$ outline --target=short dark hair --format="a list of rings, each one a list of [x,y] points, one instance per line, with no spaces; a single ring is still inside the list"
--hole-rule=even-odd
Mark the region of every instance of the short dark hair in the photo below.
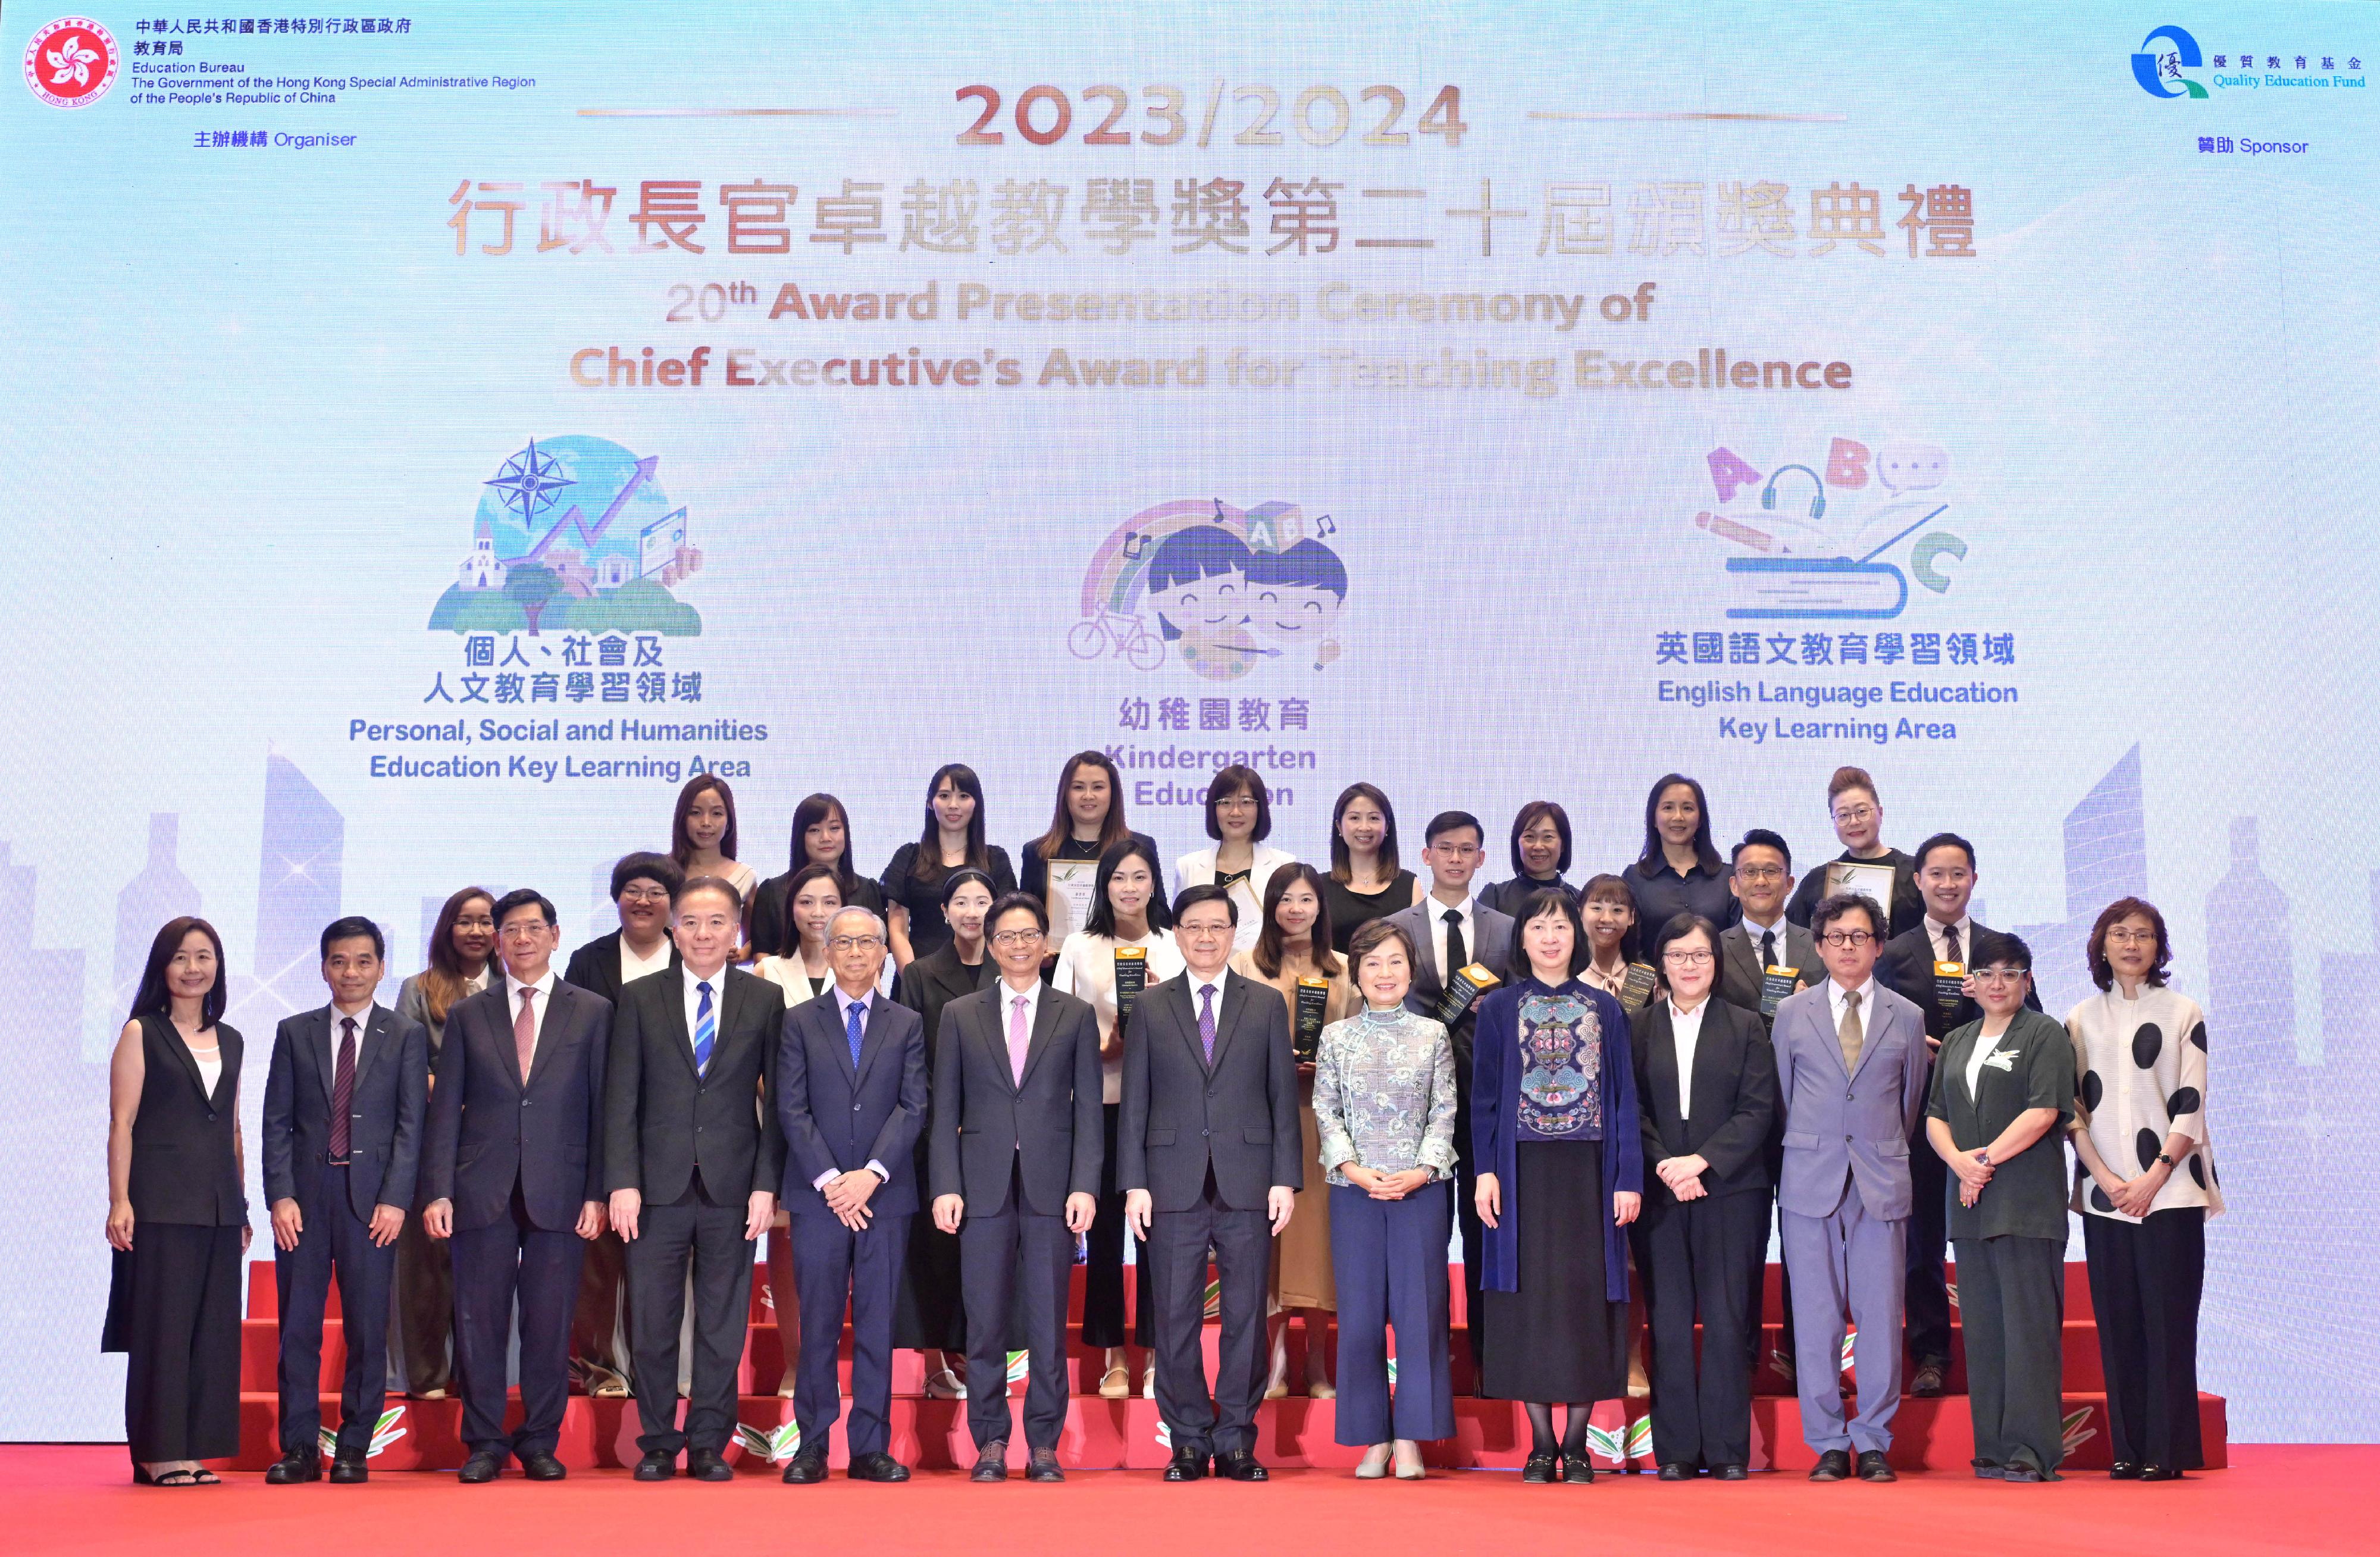
[[[698,890],[723,893],[740,914],[745,905],[743,896],[733,882],[722,876],[704,874],[686,880],[672,900],[674,909],[685,896]]]
[[[613,869],[609,895],[615,903],[632,881],[642,879],[656,882],[666,889],[673,905],[685,887],[686,880],[684,869],[671,857],[649,851],[636,851],[622,857]]]
[[[957,890],[969,883],[980,883],[988,894],[997,899],[1000,895],[999,889],[990,875],[983,870],[969,866],[952,870],[942,882],[938,901],[946,909]]]
[[[1388,918],[1368,920],[1351,936],[1347,956],[1350,979],[1366,955],[1385,943],[1393,941],[1402,946],[1411,969],[1418,967],[1418,955],[1414,939],[1406,929]]]
[[[1862,912],[1867,918],[1870,935],[1880,942],[1885,937],[1888,919],[1872,897],[1864,893],[1848,892],[1836,894],[1823,898],[1813,908],[1810,926],[1813,936],[1822,938],[1834,920],[1852,911]]]
[[[1146,910],[1147,927],[1151,932],[1170,929],[1171,918],[1161,892],[1161,869],[1152,843],[1144,836],[1129,833],[1102,852],[1095,875],[1093,899],[1082,931],[1089,935],[1111,939],[1117,938],[1114,908],[1109,895],[1112,878],[1125,860],[1136,857],[1146,861],[1151,879],[1151,895]]]
[[[1976,936],[1974,944],[1970,948],[1970,969],[1999,964],[2011,965],[2030,974],[2034,967],[2034,956],[2029,944],[2018,935],[2008,932],[1985,931]]]
[[[1912,854],[1912,870],[1921,870],[1925,868],[1927,858],[1933,850],[1942,847],[1956,847],[1964,854],[1970,871],[1975,870],[1976,863],[1974,851],[1971,843],[1961,835],[1947,831],[1927,837]]]
[[[1759,846],[1772,848],[1779,853],[1789,874],[1791,869],[1791,858],[1790,846],[1782,835],[1769,829],[1755,828],[1749,830],[1734,846],[1730,857],[1731,865],[1740,860],[1741,854],[1748,847]]]
[[[1663,955],[1671,943],[1697,931],[1705,933],[1715,956],[1718,949],[1719,931],[1715,923],[1704,916],[1690,912],[1682,912],[1673,916],[1663,924],[1653,939],[1650,955],[1657,967],[1660,967]]]
[[[1244,788],[1250,792],[1256,802],[1257,819],[1250,841],[1258,843],[1269,837],[1271,826],[1268,788],[1254,769],[1243,764],[1232,764],[1219,771],[1208,785],[1205,803],[1207,834],[1219,842],[1222,837],[1217,814],[1218,800]]]
[[[1038,895],[1018,891],[1011,891],[1000,896],[992,906],[985,920],[987,935],[1006,913],[1021,910],[1030,912],[1034,917],[1040,932],[1046,936],[1050,927],[1050,917],[1046,903]]]
[[[371,942],[375,959],[385,960],[386,952],[384,937],[377,925],[368,918],[360,916],[346,916],[333,921],[322,930],[320,939],[321,956],[326,961],[332,945],[338,941],[364,938]]]
[[[2129,895],[2115,900],[2099,914],[2088,940],[2087,957],[2091,975],[2095,986],[2105,992],[2114,987],[2113,968],[2106,955],[2105,943],[2108,930],[2123,919],[2136,914],[2149,918],[2156,937],[2157,955],[2144,980],[2153,987],[2165,986],[2171,955],[2171,943],[2166,922],[2159,909],[2142,897]]]
[[[1531,892],[1513,917],[1514,967],[1525,968],[1530,966],[1520,937],[1526,925],[1551,912],[1566,919],[1573,932],[1573,948],[1568,973],[1574,974],[1591,961],[1593,953],[1576,899],[1559,887],[1541,887]]]
[[[1548,800],[1535,800],[1524,805],[1516,814],[1511,829],[1511,864],[1516,877],[1526,876],[1520,847],[1521,837],[1539,820],[1551,821],[1561,841],[1561,851],[1557,862],[1557,873],[1567,871],[1572,863],[1572,832],[1565,809],[1558,803]]]
[[[213,1027],[228,1005],[228,972],[220,935],[208,920],[193,916],[181,916],[166,921],[153,938],[130,1010],[130,1017],[151,1015],[170,1017],[172,1000],[166,971],[187,936],[193,931],[203,934],[212,945],[216,966],[215,981],[201,998],[201,1019],[204,1026]]]
[[[1485,830],[1477,818],[1470,812],[1460,809],[1442,811],[1432,817],[1425,828],[1425,847],[1442,833],[1468,826],[1477,834],[1484,845],[1486,837]]]
[[[1171,916],[1177,923],[1188,908],[1206,902],[1221,902],[1229,911],[1230,922],[1235,929],[1239,921],[1239,908],[1228,888],[1210,882],[1184,887],[1176,895],[1171,908]]]
[[[534,906],[538,908],[544,923],[550,927],[558,927],[558,917],[552,903],[541,894],[530,888],[517,888],[504,894],[493,906],[492,915],[499,931],[511,913],[525,907]]]

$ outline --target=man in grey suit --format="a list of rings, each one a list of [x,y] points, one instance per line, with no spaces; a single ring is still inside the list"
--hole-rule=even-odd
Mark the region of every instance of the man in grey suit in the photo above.
[[[1154,1356],[1158,1403],[1174,1451],[1164,1479],[1176,1483],[1204,1478],[1211,1451],[1216,1474],[1245,1482],[1269,1478],[1254,1453],[1256,1410],[1262,1389],[1264,1315],[1270,1260],[1269,1239],[1287,1226],[1304,1175],[1296,1077],[1285,1004],[1271,988],[1227,971],[1238,911],[1226,888],[1210,883],[1184,888],[1173,904],[1175,932],[1187,971],[1143,992],[1126,1037],[1118,1142],[1127,1223],[1147,1239],[1157,1301]],[[1219,1271],[1221,1327],[1214,1393],[1208,1396],[1201,1349],[1207,1255],[1211,1247]]]
[[[1887,919],[1881,907],[1864,896],[1844,894],[1821,900],[1811,919],[1828,978],[1824,985],[1788,997],[1778,1005],[1773,1034],[1785,1124],[1779,1198],[1786,1261],[1803,1295],[1793,1314],[1801,1414],[1805,1440],[1820,1455],[1810,1479],[1838,1482],[1852,1474],[1852,1449],[1862,1480],[1897,1480],[1886,1459],[1900,1396],[1906,1237],[1912,1204],[1908,1138],[1925,1105],[1929,1064],[1922,1013],[1873,977]],[[1856,1324],[1857,1416],[1847,1426],[1837,1381],[1846,1306]]]
[[[1421,901],[1387,918],[1406,931],[1420,955],[1404,1005],[1417,1015],[1438,1020],[1445,991],[1446,969],[1476,963],[1500,980],[1510,977],[1514,925],[1512,918],[1474,897],[1470,884],[1485,860],[1483,827],[1473,814],[1460,810],[1439,813],[1427,824],[1424,857],[1432,875],[1431,892]],[[1475,1173],[1471,1155],[1470,1103],[1475,1018],[1468,1004],[1449,1028],[1457,1074],[1457,1219],[1463,1254],[1466,1328],[1475,1385],[1482,1354],[1480,1278],[1485,1255],[1475,1195]]]

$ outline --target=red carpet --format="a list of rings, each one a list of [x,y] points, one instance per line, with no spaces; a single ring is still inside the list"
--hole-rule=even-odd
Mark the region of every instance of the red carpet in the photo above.
[[[1087,1550],[1112,1539],[1138,1557],[1172,1552],[1440,1553],[1570,1550],[1586,1533],[1598,1550],[1729,1553],[1869,1551],[2294,1552],[2374,1551],[2372,1485],[2380,1473],[2380,1447],[2232,1446],[2230,1469],[2163,1485],[2118,1484],[2086,1472],[2056,1485],[2011,1487],[1942,1472],[1913,1475],[1892,1486],[1811,1486],[1795,1473],[1764,1473],[1742,1484],[1659,1485],[1650,1476],[1601,1477],[1593,1488],[1524,1486],[1508,1471],[1444,1472],[1421,1484],[1357,1483],[1342,1471],[1282,1471],[1267,1486],[1164,1486],[1154,1472],[1076,1472],[1064,1487],[976,1486],[943,1471],[892,1488],[845,1482],[794,1489],[756,1475],[726,1484],[637,1485],[625,1471],[577,1472],[564,1485],[534,1485],[510,1476],[489,1488],[462,1488],[442,1473],[378,1472],[369,1486],[268,1488],[255,1473],[231,1473],[221,1489],[158,1490],[129,1487],[122,1447],[0,1446],[0,1502],[9,1551],[128,1554],[408,1550],[426,1552],[771,1551],[1035,1554]]]

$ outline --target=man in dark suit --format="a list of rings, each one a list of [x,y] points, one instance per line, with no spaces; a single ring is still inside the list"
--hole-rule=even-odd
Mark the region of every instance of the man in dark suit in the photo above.
[[[668,855],[634,851],[613,866],[610,890],[621,928],[585,943],[572,953],[563,975],[564,981],[617,1004],[625,983],[680,966],[682,956],[670,933],[671,918],[685,880],[681,867]],[[574,1384],[590,1395],[616,1397],[633,1393],[633,1305],[629,1288],[625,1246],[616,1230],[608,1226],[586,1247],[571,1337],[570,1357]]]
[[[882,921],[869,910],[846,906],[830,921],[828,951],[836,984],[827,994],[795,1007],[783,1019],[774,1102],[786,1144],[782,1199],[789,1215],[803,1341],[796,1369],[795,1411],[801,1446],[782,1477],[789,1484],[817,1483],[826,1476],[829,1436],[840,1412],[836,1353],[847,1298],[854,1330],[848,1476],[858,1480],[905,1482],[910,1472],[888,1453],[892,1319],[912,1217],[919,1203],[912,1154],[924,1125],[929,1095],[921,1018],[875,991],[890,940]]]
[[[560,980],[550,965],[559,941],[552,903],[532,890],[519,888],[494,905],[504,979],[451,1008],[437,1068],[422,1172],[426,1230],[453,1240],[457,1356],[463,1381],[465,1442],[471,1449],[459,1478],[468,1485],[493,1481],[508,1455],[516,1455],[530,1479],[559,1480],[567,1473],[553,1453],[568,1395],[568,1344],[585,1246],[605,1227],[601,1139],[612,1007],[606,1000]],[[506,1330],[517,1297],[522,1424],[509,1438],[502,1429],[506,1405]]]
[[[1765,1003],[1765,978],[1772,967],[1789,971],[1791,982],[1787,993],[1823,983],[1828,976],[1808,929],[1787,918],[1785,904],[1794,886],[1789,845],[1774,831],[1756,828],[1747,832],[1733,850],[1730,884],[1742,918],[1720,933],[1718,999],[1757,1016],[1765,1034],[1773,1026],[1773,1011]],[[1779,1266],[1781,1344],[1770,1350],[1769,1360],[1788,1386],[1795,1383],[1791,1272]],[[1749,1366],[1755,1374],[1763,1358],[1765,1283],[1755,1286],[1746,1338]],[[1770,1204],[1781,1168],[1781,1109],[1766,1155]]]
[[[638,1480],[667,1480],[683,1448],[689,1476],[710,1482],[734,1479],[722,1453],[736,1426],[737,1381],[750,1295],[753,1243],[772,1222],[783,1165],[783,1137],[765,1094],[783,1022],[783,991],[729,964],[740,938],[741,898],[731,882],[705,876],[686,883],[677,900],[673,929],[683,966],[626,982],[613,1015],[606,1080],[605,1170],[611,1223],[626,1244],[634,1320],[634,1375],[642,1433]],[[677,1429],[679,1350],[690,1263],[696,1320],[686,1429]]]
[[[1304,1177],[1296,1078],[1285,1004],[1270,988],[1227,971],[1238,914],[1226,888],[1209,883],[1185,888],[1173,903],[1174,931],[1187,971],[1143,993],[1126,1039],[1118,1141],[1127,1222],[1147,1239],[1157,1298],[1155,1363],[1157,1399],[1173,1447],[1167,1481],[1191,1481],[1206,1476],[1210,1455],[1217,1474],[1244,1482],[1268,1479],[1254,1453],[1255,1416],[1262,1386],[1264,1322],[1271,1237],[1286,1226]],[[1220,1333],[1213,1396],[1208,1391],[1200,1347],[1208,1249],[1220,1272]]]
[[[1468,811],[1445,811],[1427,824],[1424,858],[1433,877],[1431,891],[1422,901],[1387,918],[1406,931],[1420,956],[1403,1005],[1417,1015],[1439,1020],[1447,969],[1478,964],[1500,981],[1510,976],[1514,926],[1512,917],[1485,905],[1471,894],[1471,883],[1485,859],[1482,824]],[[1475,1387],[1482,1354],[1480,1279],[1485,1255],[1475,1195],[1475,1172],[1471,1156],[1470,1101],[1475,1016],[1468,1003],[1449,1029],[1457,1074],[1457,1220],[1463,1255],[1466,1327]]]
[[[383,969],[383,938],[370,919],[356,917],[336,920],[321,933],[322,972],[333,996],[328,1007],[283,1019],[276,1033],[263,1105],[262,1159],[273,1235],[280,1319],[279,1430],[284,1457],[266,1472],[271,1485],[320,1478],[320,1356],[325,1308],[335,1269],[346,1355],[333,1482],[362,1483],[384,1395],[389,1303],[396,1239],[411,1199],[420,1154],[427,1092],[427,1037],[423,1028],[376,1004],[372,997]]]
[[[1045,986],[1038,972],[1050,925],[1042,897],[1019,892],[1003,895],[985,922],[999,982],[945,1005],[935,1064],[929,1156],[935,1224],[959,1235],[968,1345],[970,1431],[979,1454],[973,1480],[1002,1481],[1012,1417],[1002,1380],[1012,1309],[1021,1300],[1030,1364],[1025,1421],[1030,1481],[1063,1480],[1055,1452],[1067,1413],[1066,1332],[1075,1239],[1089,1228],[1097,1208],[1104,1144],[1099,1026],[1089,1004]]]
[[[1965,986],[1976,940],[1995,933],[1968,915],[1969,903],[1978,879],[1972,845],[1956,833],[1941,833],[1927,839],[1914,853],[1915,880],[1925,907],[1922,918],[1889,940],[1877,965],[1877,979],[1922,1011],[1930,1059],[1949,1032],[1983,1016]],[[1929,1143],[1922,1118],[1912,1138],[1910,1161],[1914,1199],[1909,1231],[1905,1331],[1912,1395],[1932,1398],[1944,1394],[1950,1358],[1951,1324],[1945,1263],[1947,1242],[1946,1166]],[[2038,996],[2028,990],[2026,1004],[2038,1011]]]

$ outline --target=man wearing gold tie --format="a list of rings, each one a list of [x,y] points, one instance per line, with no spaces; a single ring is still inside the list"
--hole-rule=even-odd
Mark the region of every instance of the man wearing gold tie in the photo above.
[[[1854,1473],[1868,1482],[1897,1479],[1886,1458],[1900,1395],[1906,1235],[1912,1205],[1908,1138],[1925,1105],[1929,1064],[1922,1013],[1873,977],[1887,922],[1881,907],[1863,895],[1839,894],[1818,903],[1810,924],[1828,976],[1826,984],[1787,997],[1778,1005],[1773,1035],[1784,1125],[1779,1207],[1785,1260],[1798,1295],[1792,1315],[1801,1416],[1805,1440],[1819,1455],[1810,1479],[1839,1482]],[[1857,1413],[1847,1424],[1837,1383],[1847,1308],[1857,1329],[1853,1358],[1858,1388]]]

